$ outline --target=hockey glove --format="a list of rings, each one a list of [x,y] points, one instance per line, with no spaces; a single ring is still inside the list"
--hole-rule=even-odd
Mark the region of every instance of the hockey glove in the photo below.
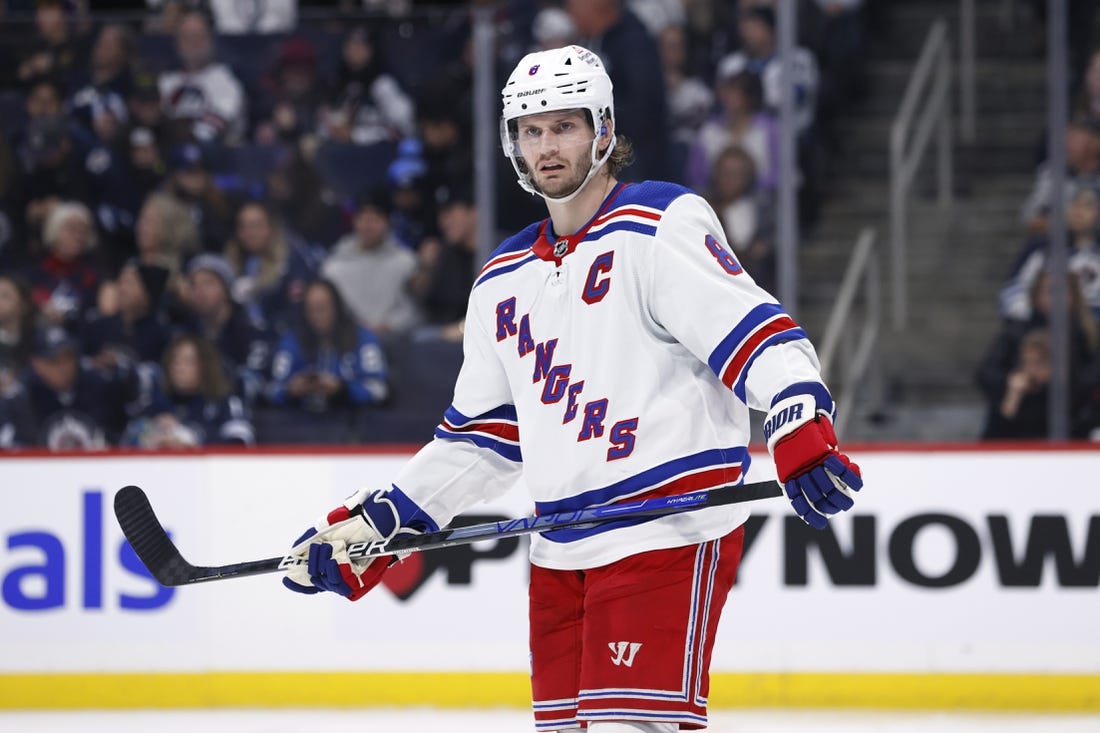
[[[305,564],[291,566],[283,580],[284,585],[294,591],[308,594],[329,591],[337,593],[353,601],[358,600],[380,582],[387,569],[397,558],[393,556],[384,556],[356,561],[348,558],[347,547],[360,542],[389,541],[397,532],[401,525],[397,509],[383,492],[363,490],[351,496],[340,506],[330,512],[296,540],[289,554],[306,560]]]
[[[831,419],[831,404],[826,408],[811,394],[795,394],[777,401],[767,415],[764,425],[764,432],[768,448],[776,464],[778,477],[795,512],[812,527],[823,530],[826,526],[828,518],[853,506],[852,494],[863,486],[860,468],[837,449],[837,441]]]

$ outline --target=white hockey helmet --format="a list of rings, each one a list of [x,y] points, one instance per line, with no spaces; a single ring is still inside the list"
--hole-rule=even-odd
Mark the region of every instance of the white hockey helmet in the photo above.
[[[549,200],[565,203],[578,194],[609,157],[615,145],[615,135],[603,154],[599,154],[599,142],[609,120],[614,128],[614,107],[611,81],[599,57],[588,49],[575,45],[528,54],[519,61],[502,90],[503,108],[500,127],[502,147],[517,173],[519,186],[531,193],[542,195]],[[548,198],[533,184],[530,173],[519,151],[517,120],[523,116],[567,109],[585,109],[596,133],[591,146],[591,167],[585,179],[575,191],[561,198]]]

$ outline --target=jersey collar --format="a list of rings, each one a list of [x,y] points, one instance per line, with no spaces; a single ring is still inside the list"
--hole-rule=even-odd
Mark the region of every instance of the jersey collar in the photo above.
[[[610,208],[615,199],[629,183],[619,182],[613,188],[592,218],[574,234],[560,237],[554,235],[552,221],[549,217],[540,224],[538,236],[532,248],[535,254],[541,259],[553,262],[559,266],[562,262],[563,258],[572,252],[585,237],[590,229]]]

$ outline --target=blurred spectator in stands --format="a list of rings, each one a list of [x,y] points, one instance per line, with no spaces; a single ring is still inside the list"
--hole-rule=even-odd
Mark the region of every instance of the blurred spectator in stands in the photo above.
[[[1048,409],[1050,381],[1052,372],[1049,331],[1045,328],[1036,328],[1027,332],[1020,341],[1015,358],[1015,365],[1005,378],[1002,392],[992,394],[986,424],[982,435],[983,439],[1044,439],[1048,432]]]
[[[141,264],[165,267],[173,280],[182,270],[184,262],[199,250],[201,241],[198,230],[188,208],[176,198],[166,193],[154,192],[147,197],[141,209],[135,226],[136,258]],[[177,284],[170,281],[169,290],[175,293]]]
[[[392,232],[403,245],[415,251],[434,228],[430,220],[435,214],[426,184],[427,166],[422,156],[422,146],[416,138],[407,138],[400,143],[397,150],[397,156],[387,169],[387,179],[391,190],[392,210],[390,219]]]
[[[47,76],[35,78],[26,90],[25,107],[28,125],[39,119],[50,118],[61,118],[65,112],[65,92],[62,84],[54,77]]]
[[[1085,302],[1100,319],[1100,194],[1093,188],[1084,188],[1077,191],[1067,207],[1065,214],[1069,248],[1068,269],[1076,275]],[[1032,317],[1032,305],[1029,293],[1036,279],[1046,268],[1049,241],[1044,234],[1032,237],[1018,257],[1008,281],[999,294],[999,310],[1003,318],[1027,321]]]
[[[312,281],[307,287],[301,304],[298,323],[284,334],[274,356],[271,381],[267,390],[268,399],[272,404],[297,406],[309,412],[326,412],[337,406],[356,406],[382,403],[388,397],[387,370],[383,351],[375,335],[356,323],[333,284],[324,279]]]
[[[298,0],[264,0],[260,2],[240,2],[240,0],[208,0],[217,32],[226,35],[249,34],[266,34],[287,33],[293,31],[297,25]]]
[[[633,14],[637,16],[652,36],[659,39],[666,29],[672,26],[681,26],[688,20],[685,5],[681,0],[627,0],[626,4]]]
[[[20,192],[24,207],[27,232],[39,232],[50,210],[61,200],[94,202],[97,197],[92,176],[86,165],[87,141],[78,140],[65,117],[44,117],[30,122],[24,147],[20,152],[23,162]]]
[[[260,93],[255,101],[257,107],[255,140],[261,144],[296,143],[303,134],[312,133],[317,127],[318,110],[330,95],[325,82],[318,74],[316,53],[311,43],[302,37],[292,37],[282,43],[273,70],[262,79]]]
[[[766,290],[773,291],[775,286],[775,260],[772,236],[774,229],[775,214],[771,198],[757,189],[754,159],[741,147],[730,146],[721,153],[715,163],[709,188],[709,202],[720,218],[727,241],[737,258],[757,283]]]
[[[11,374],[18,375],[28,366],[30,356],[34,347],[37,310],[32,297],[30,286],[24,279],[13,273],[0,273],[0,371],[6,371]]]
[[[80,330],[81,349],[96,369],[114,368],[125,363],[159,362],[168,340],[169,324],[161,305],[170,274],[167,268],[155,265],[145,265],[134,259],[126,263],[119,272],[116,279],[105,284],[101,291],[98,310]]]
[[[252,322],[243,308],[231,296],[235,276],[231,266],[221,255],[203,254],[192,259],[188,266],[188,277],[182,294],[184,303],[190,317],[185,329],[211,341],[221,356],[226,371],[235,381],[238,390],[249,402],[256,397],[269,366],[270,346],[266,333]]]
[[[561,8],[554,6],[548,6],[539,10],[532,23],[532,35],[536,45],[527,52],[533,52],[560,48],[577,42],[578,36],[577,28],[570,15]]]
[[[333,96],[320,113],[319,133],[322,138],[365,145],[385,141],[394,141],[415,133],[415,110],[411,99],[400,86],[395,78],[384,69],[370,30],[365,26],[356,26],[348,32],[343,42]]]
[[[167,115],[176,129],[172,139],[179,141],[190,139],[207,144],[217,142],[236,144],[243,140],[247,118],[245,94],[240,82],[229,68],[216,60],[213,34],[209,19],[201,11],[189,10],[181,17],[175,33],[176,49],[183,69],[162,74],[159,79],[160,96]]]
[[[1086,119],[1075,119],[1069,123],[1065,132],[1066,164],[1066,183],[1064,193],[1067,203],[1080,188],[1092,188],[1100,190],[1100,123],[1090,122]],[[1022,219],[1030,233],[1045,233],[1052,199],[1052,170],[1045,160],[1038,168],[1034,185],[1022,209]]]
[[[126,99],[130,119],[131,129],[141,128],[149,131],[161,157],[169,150],[169,140],[170,132],[167,128],[167,122],[161,102],[157,76],[146,69],[135,69],[132,74],[131,83]]]
[[[133,55],[134,41],[132,33],[124,24],[106,24],[100,31],[91,52],[89,69],[81,71],[81,82],[69,100],[70,112],[76,122],[109,144],[119,136],[129,117],[126,101],[130,91],[131,80],[130,69]]]
[[[688,186],[698,191],[706,191],[718,156],[731,145],[739,147],[752,157],[756,174],[757,187],[768,194],[776,189],[778,177],[778,129],[774,117],[761,109],[761,88],[759,78],[748,72],[743,71],[727,75],[720,74],[716,86],[719,108],[715,116],[703,124],[690,153],[686,179]]]
[[[669,109],[672,146],[670,150],[670,169],[675,181],[685,180],[689,153],[714,104],[714,96],[709,88],[700,78],[688,75],[687,66],[686,32],[684,26],[673,24],[665,27],[658,38]]]
[[[387,190],[375,190],[363,198],[354,215],[352,231],[339,240],[322,266],[322,274],[334,284],[359,324],[380,335],[406,331],[418,323],[420,317],[409,289],[409,282],[417,267],[416,256],[398,241],[391,230],[389,220],[391,205]]]
[[[36,337],[36,346],[25,381],[36,424],[37,443],[52,450],[101,449],[116,442],[128,419],[127,411],[140,397],[136,375],[130,370],[104,372],[81,366],[77,342],[63,328],[52,326],[40,331]]]
[[[818,114],[826,123],[831,123],[861,98],[865,86],[866,38],[864,6],[866,0],[814,0],[805,23],[809,35],[814,39],[809,44],[820,62],[821,74]]]
[[[311,162],[296,147],[284,154],[266,179],[267,197],[292,232],[302,237],[311,245],[327,248],[347,231],[346,217],[338,202],[338,197],[322,179]]]
[[[565,7],[576,25],[582,45],[598,54],[606,67],[614,88],[617,130],[632,141],[636,151],[635,162],[621,174],[626,180],[669,179],[667,154],[670,139],[668,125],[669,115],[664,84],[654,82],[662,78],[661,60],[656,42],[639,19],[618,0],[566,0]]]
[[[0,451],[35,446],[36,434],[35,418],[28,394],[17,373],[0,365]]]
[[[163,182],[167,172],[166,163],[157,145],[154,133],[147,127],[134,127],[129,132],[128,137],[129,149],[128,153],[129,173],[133,188],[143,194],[157,189]]]
[[[123,443],[150,449],[168,449],[193,448],[208,445],[253,445],[255,441],[254,429],[245,401],[234,392],[233,386],[224,371],[217,350],[211,342],[199,336],[182,333],[173,338],[165,350],[160,388],[142,416],[132,421],[127,428]]]
[[[460,325],[465,320],[466,308],[475,275],[478,232],[477,212],[471,192],[466,188],[457,186],[443,191],[438,210],[439,237],[425,240],[418,251],[419,269],[411,284],[411,288],[419,303],[427,323],[439,327],[441,336],[453,340],[461,340],[462,332]]]
[[[69,9],[65,0],[39,0],[35,4],[35,25],[36,35],[18,67],[17,79],[25,84],[37,77],[52,76],[66,84],[70,83],[74,74],[87,57],[84,41],[75,34]]]
[[[1086,120],[1095,124],[1100,123],[1100,47],[1092,52],[1082,78],[1076,98],[1074,109],[1074,116],[1079,119]]]
[[[977,383],[988,399],[991,411],[999,409],[1011,387],[1009,381],[1020,365],[1023,342],[1030,332],[1048,327],[1050,314],[1053,306],[1051,295],[1051,277],[1049,271],[1045,270],[1035,279],[1030,291],[1031,317],[1028,321],[1007,320],[987,350],[977,371]],[[1083,299],[1078,278],[1070,272],[1067,277],[1067,298],[1066,305],[1070,318],[1070,343],[1069,366],[1072,394],[1071,404],[1081,407],[1080,393],[1085,386],[1081,376],[1100,351],[1100,325]],[[1021,399],[1026,392],[1019,392],[1023,379],[1015,387]],[[991,423],[997,415],[991,415]]]
[[[101,277],[90,253],[96,245],[96,235],[91,213],[84,204],[74,201],[65,201],[57,204],[51,209],[44,224],[42,237],[46,252],[28,271],[28,279],[32,288],[32,298],[46,320],[53,325],[64,326],[74,331],[86,313],[95,304]]]
[[[187,207],[199,230],[203,248],[208,251],[220,251],[228,237],[230,229],[230,207],[225,197],[217,187],[207,165],[203,151],[197,144],[187,143],[174,149],[170,156],[169,163],[170,174],[164,189]]]
[[[460,105],[457,99],[450,93],[442,89],[434,89],[424,93],[417,106],[417,121],[419,136],[423,146],[423,158],[427,168],[424,183],[425,190],[432,192],[449,187],[455,183],[473,180],[474,166],[468,131],[471,120],[462,118],[457,111]]]
[[[742,3],[743,8],[739,18],[738,28],[743,45],[742,49],[725,57],[719,62],[718,75],[726,79],[745,70],[761,80],[764,107],[777,114],[781,101],[780,70],[776,32],[775,12],[772,7],[749,3]],[[792,52],[790,67],[795,89],[795,128],[800,136],[809,132],[814,124],[818,93],[819,75],[817,62],[811,51],[797,46]]]
[[[25,264],[27,254],[24,227],[25,218],[23,208],[20,181],[20,170],[12,149],[7,140],[0,134],[0,270],[19,267]]]
[[[236,275],[233,285],[234,300],[241,304],[254,322],[281,331],[288,327],[293,318],[293,313],[303,294],[305,286],[316,274],[323,258],[323,251],[318,252],[297,237],[287,232],[270,208],[262,202],[253,201],[245,204],[238,210],[234,237],[226,245],[225,254]]]

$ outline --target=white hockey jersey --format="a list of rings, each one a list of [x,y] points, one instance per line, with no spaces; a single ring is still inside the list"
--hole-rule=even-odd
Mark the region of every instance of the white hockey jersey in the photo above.
[[[743,270],[725,244],[720,223],[706,201],[685,188],[667,183],[617,184],[593,219],[573,236],[555,237],[549,220],[531,226],[502,243],[476,278],[469,302],[464,341],[464,359],[453,401],[433,439],[402,469],[393,484],[433,521],[420,524],[442,526],[470,505],[522,483],[541,514],[717,487],[740,482],[748,465],[749,407],[767,411],[777,393],[800,381],[826,396],[815,353],[802,329]],[[537,565],[559,569],[593,568],[641,551],[703,542],[726,534],[748,518],[744,505],[712,508],[652,519],[607,523],[594,528],[553,530],[532,537],[531,560]]]

